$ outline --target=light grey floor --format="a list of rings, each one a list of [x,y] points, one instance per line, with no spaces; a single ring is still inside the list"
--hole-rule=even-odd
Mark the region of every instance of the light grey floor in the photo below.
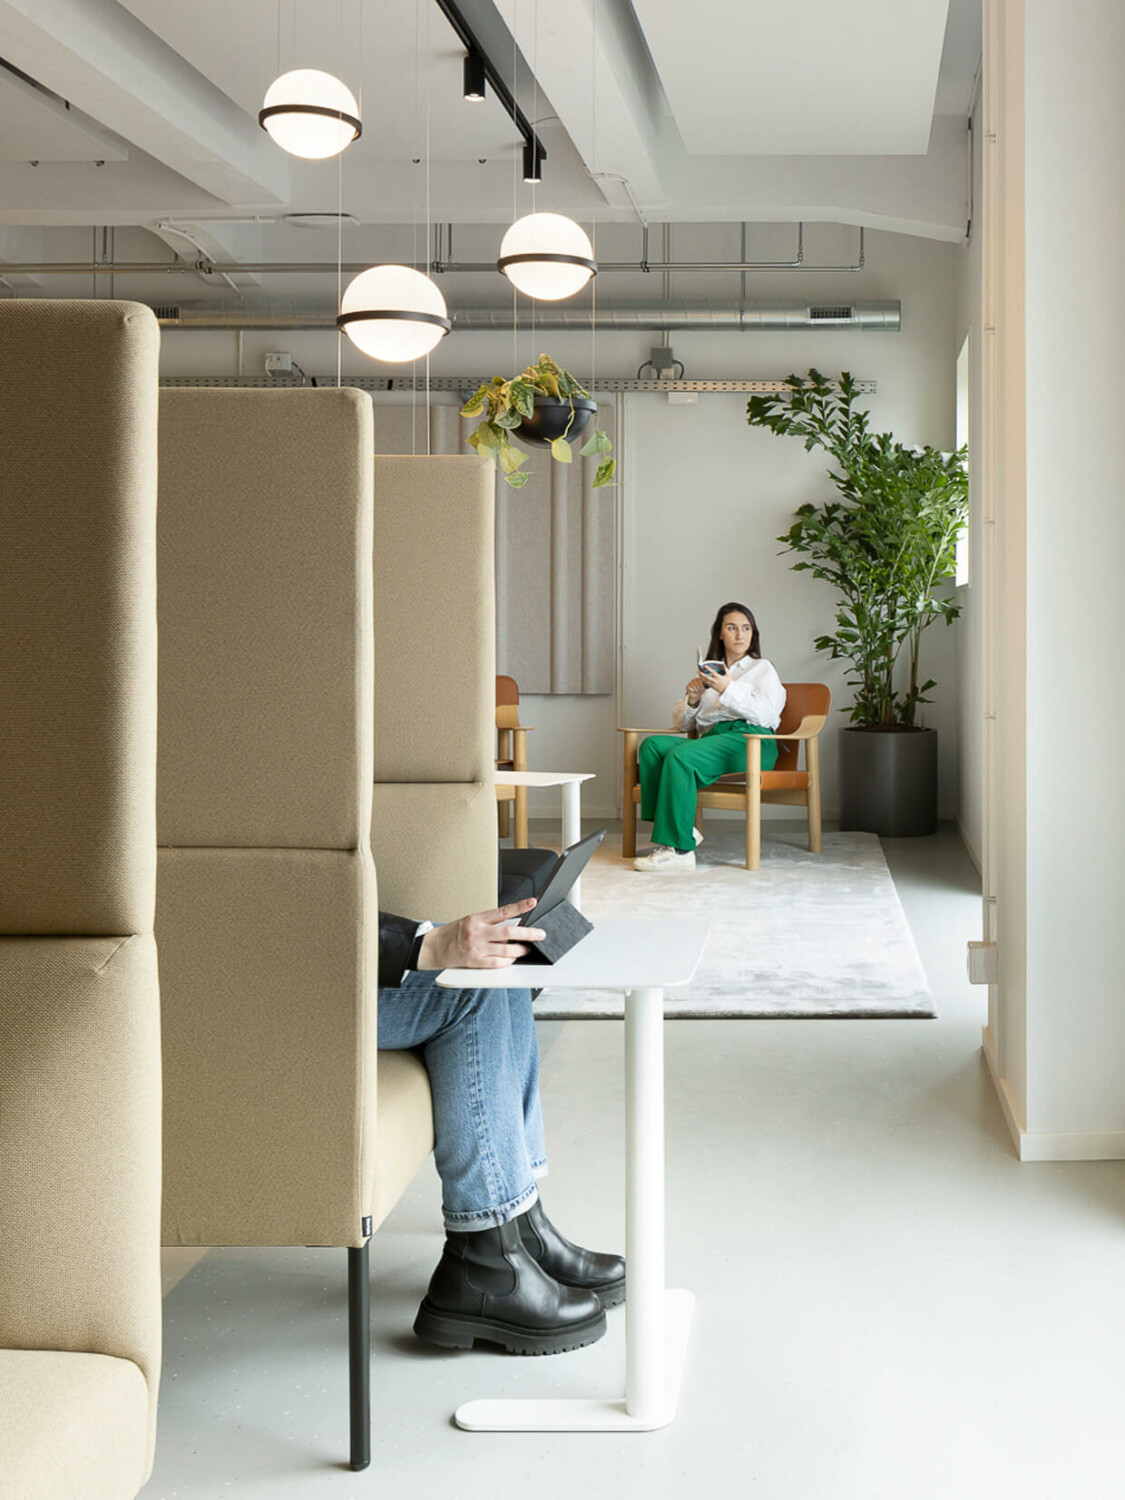
[[[465,1434],[450,1423],[459,1401],[495,1394],[619,1394],[623,1388],[623,1311],[610,1313],[610,1335],[592,1348],[552,1359],[519,1360],[488,1352],[443,1355],[414,1341],[409,1325],[440,1246],[437,1178],[423,1172],[374,1242],[374,1463],[363,1475],[346,1471],[346,1312],[343,1252],[210,1250],[166,1297],[166,1352],[156,1469],[145,1500],[212,1500],[229,1495],[287,1500],[409,1495],[414,1500],[485,1500],[517,1494],[548,1500],[718,1494],[778,1500],[1111,1500],[1125,1494],[1120,1433],[1125,1389],[1125,1163],[1018,1164],[979,1053],[986,994],[964,980],[964,942],[979,935],[979,882],[955,831],[929,840],[888,841],[885,849],[939,1007],[937,1021],[676,1021],[667,1027],[668,1281],[696,1291],[697,1311],[678,1421],[659,1433],[622,1436]],[[553,1170],[543,1189],[547,1210],[572,1237],[610,1248],[623,1240],[622,1033],[620,1022],[545,1023],[543,1089]]]

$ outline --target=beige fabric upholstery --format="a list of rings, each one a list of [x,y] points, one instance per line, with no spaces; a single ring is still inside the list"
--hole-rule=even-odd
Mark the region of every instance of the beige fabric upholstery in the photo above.
[[[372,832],[384,909],[441,920],[495,905],[497,886],[497,845],[493,777],[495,646],[494,487],[492,466],[476,457],[407,457],[381,455],[375,459],[375,521],[374,532],[376,713],[375,752],[376,800]]]
[[[375,1138],[377,914],[371,856],[363,851],[161,849],[157,915],[164,989],[166,1074],[164,1244],[175,1245],[362,1244],[361,1219],[370,1212]]]
[[[370,492],[371,399],[356,390],[243,390],[173,389],[161,396],[160,613],[168,627],[160,649],[160,772],[157,813],[162,846],[352,848],[369,822],[369,789],[360,790],[359,757],[370,756],[371,692],[369,654],[356,655],[354,635],[370,626],[358,619],[357,557],[347,544],[330,545],[330,528],[346,526],[338,542],[347,543],[356,526],[356,497]]]
[[[369,843],[373,781],[372,437],[370,397],[350,389],[268,391],[172,389],[162,393],[160,526],[161,717],[157,931],[161,946],[166,1082],[164,1239],[167,1244],[364,1244],[363,1218],[381,1217],[433,1145],[428,1079],[377,1100],[377,898]]]
[[[376,1156],[374,1189],[371,1205],[374,1227],[378,1228],[427,1158],[434,1145],[431,1090],[427,1072],[419,1056],[410,1051],[383,1051],[378,1056],[378,1151]]]
[[[495,651],[492,470],[486,461],[472,457],[378,457],[375,462],[375,683],[376,687],[375,772],[377,782],[480,782],[488,777],[493,759]]]
[[[0,302],[0,695],[5,720],[0,740],[0,1383],[0,1489],[6,1500],[124,1500],[135,1495],[151,1469],[160,1360],[159,1214],[161,1122],[159,1004],[154,940],[156,699],[155,584],[157,325],[150,310],[129,303]]]
[[[375,784],[372,844],[380,879],[380,900],[384,909],[441,922],[495,906],[497,895],[497,829],[496,802],[491,783],[405,784]]]
[[[143,1460],[148,1440],[148,1394],[144,1377],[131,1361],[97,1354],[0,1350],[0,1491],[6,1500],[115,1500],[136,1494],[148,1475]]]
[[[0,734],[0,934],[127,934],[151,929],[155,853],[151,835],[155,772],[149,718],[155,687],[155,580],[151,566],[154,519],[158,327],[150,311],[130,302],[0,301],[0,504],[2,508],[0,610],[3,728]]]

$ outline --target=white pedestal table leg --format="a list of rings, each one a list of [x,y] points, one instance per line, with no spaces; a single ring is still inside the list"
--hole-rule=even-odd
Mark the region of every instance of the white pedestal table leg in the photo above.
[[[625,1399],[605,1401],[576,1399],[494,1399],[467,1402],[455,1412],[455,1422],[469,1431],[648,1431],[667,1425],[675,1417],[694,1304],[691,1292],[664,1290],[664,1223],[663,990],[650,988],[631,991],[626,998],[626,1250],[627,1262]]]
[[[562,845],[566,849],[581,839],[581,815],[580,811],[581,781],[569,781],[562,783]],[[581,879],[575,881],[568,895],[568,899],[577,910],[581,911]]]

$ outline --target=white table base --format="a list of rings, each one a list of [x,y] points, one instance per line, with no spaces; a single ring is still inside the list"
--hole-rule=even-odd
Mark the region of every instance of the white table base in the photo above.
[[[468,1430],[647,1431],[667,1425],[675,1415],[694,1305],[691,1292],[665,1290],[664,1109],[664,1038],[663,989],[638,987],[625,993],[626,1141],[626,1367],[624,1400],[509,1399],[477,1400],[463,1404],[454,1415],[459,1426]]]
[[[660,1403],[654,1408],[632,1415],[627,1398],[613,1400],[579,1399],[479,1399],[465,1403],[454,1412],[457,1426],[469,1431],[572,1431],[607,1432],[652,1431],[669,1424],[676,1414],[694,1307],[693,1293],[680,1290],[665,1291],[665,1362]]]

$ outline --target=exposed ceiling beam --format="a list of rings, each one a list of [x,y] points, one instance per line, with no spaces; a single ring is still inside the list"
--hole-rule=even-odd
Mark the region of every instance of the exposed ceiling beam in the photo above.
[[[114,0],[0,0],[0,54],[22,71],[222,203],[268,208],[288,201],[288,160],[243,110]]]

